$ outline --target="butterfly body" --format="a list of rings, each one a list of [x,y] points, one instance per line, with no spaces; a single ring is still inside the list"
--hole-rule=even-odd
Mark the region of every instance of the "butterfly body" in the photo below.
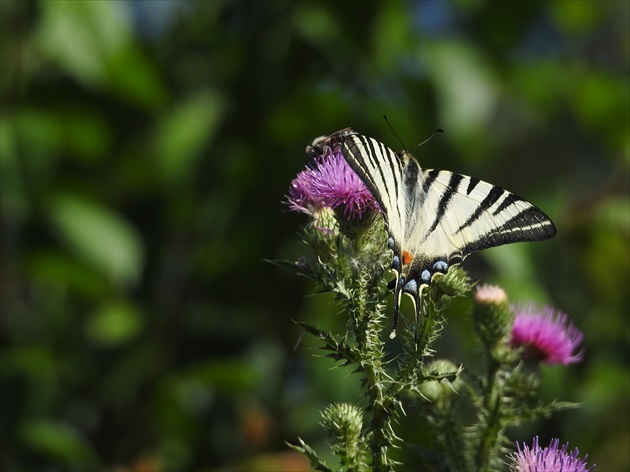
[[[341,146],[342,155],[377,200],[384,216],[389,236],[388,244],[393,253],[392,266],[396,279],[394,287],[394,329],[397,322],[402,294],[406,293],[413,298],[417,314],[420,307],[419,299],[422,289],[429,285],[434,274],[447,272],[450,266],[461,261],[471,252],[514,242],[542,240],[555,236],[555,226],[541,210],[515,194],[479,179],[448,171],[422,168],[409,152],[396,153],[385,145],[369,137],[358,134],[349,127],[329,136],[318,137],[307,149],[308,155],[323,154],[327,147]]]

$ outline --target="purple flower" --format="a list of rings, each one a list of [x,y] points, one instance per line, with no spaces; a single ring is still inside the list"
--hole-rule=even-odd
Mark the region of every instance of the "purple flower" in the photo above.
[[[561,449],[558,449],[559,443],[559,439],[552,439],[549,446],[541,449],[538,443],[538,436],[534,437],[531,450],[524,442],[521,449],[517,441],[517,452],[511,455],[512,462],[510,468],[512,472],[590,472],[596,465],[587,468],[586,460],[589,454],[584,456],[584,460],[578,459],[579,451],[576,447],[571,453],[567,453],[569,443],[564,444]]]
[[[532,305],[514,307],[515,317],[512,329],[510,345],[514,347],[524,346],[526,354],[531,357],[550,364],[561,364],[565,365],[579,361],[583,358],[581,352],[574,354],[574,352],[579,345],[583,338],[582,332],[578,330],[564,313],[557,312],[548,306],[540,309]]]
[[[315,158],[311,167],[307,167],[304,171],[300,172],[292,182],[287,197],[287,202],[291,210],[313,214],[322,208],[328,207],[332,209],[343,207],[344,214],[349,220],[353,217],[361,218],[364,213],[378,209],[378,204],[363,182],[348,165],[343,157],[339,146],[332,150],[328,148],[325,154]]]

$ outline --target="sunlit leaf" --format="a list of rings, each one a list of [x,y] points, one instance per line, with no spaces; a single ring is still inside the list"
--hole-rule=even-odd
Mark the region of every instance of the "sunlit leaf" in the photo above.
[[[170,185],[180,185],[185,184],[188,178],[194,175],[197,163],[202,156],[201,152],[204,145],[212,140],[223,115],[224,107],[224,102],[221,96],[213,90],[205,90],[191,97],[166,116],[157,129],[154,144],[156,163],[162,181]]]
[[[117,345],[125,342],[137,334],[141,326],[141,316],[137,309],[132,303],[125,301],[111,301],[104,304],[92,315],[86,327],[86,334],[94,343],[105,346],[110,345]]]
[[[143,262],[143,249],[142,244],[135,230],[119,216],[103,206],[77,196],[67,195],[59,195],[52,200],[49,207],[49,211],[51,219],[67,247],[86,262],[93,265],[107,275],[113,282],[123,285],[135,284],[139,279]]]
[[[454,131],[456,136],[461,134],[466,138],[468,149],[470,145],[470,134],[483,132],[497,107],[499,91],[497,81],[489,63],[485,59],[477,50],[461,42],[443,42],[431,44],[421,50],[428,66],[427,71],[432,77],[439,95],[439,108],[442,122],[447,123],[450,131]]]
[[[53,2],[42,2],[42,17],[37,36],[37,44],[44,53],[65,71],[89,86],[104,87],[143,106],[154,109],[164,102],[166,93],[157,71],[133,40],[129,4],[122,2],[57,0]]]
[[[105,82],[107,70],[107,59],[117,54],[130,41],[129,20],[124,2],[81,2],[65,0],[50,2],[42,2],[41,21],[37,36],[39,47],[69,72],[90,85]]]
[[[75,467],[80,466],[86,470],[94,468],[97,463],[97,457],[95,452],[88,443],[74,428],[62,423],[46,420],[32,420],[25,422],[21,430],[21,435],[25,443],[41,456],[46,457],[53,463],[67,464]]]
[[[151,61],[141,53],[141,49],[132,44],[111,59],[108,69],[109,86],[116,94],[150,110],[156,110],[166,102],[168,94],[157,69]]]

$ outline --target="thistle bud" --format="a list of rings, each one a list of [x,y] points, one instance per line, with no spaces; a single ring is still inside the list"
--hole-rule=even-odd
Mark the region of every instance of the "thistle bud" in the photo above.
[[[435,380],[427,380],[420,385],[419,390],[423,397],[434,403],[447,398],[451,395],[459,390],[463,383],[459,374],[462,369],[449,360],[443,359],[437,359],[427,365],[424,369],[425,376],[430,377],[435,377]]]
[[[474,298],[473,316],[474,326],[477,333],[480,337],[483,344],[492,352],[501,342],[505,338],[509,335],[513,321],[513,316],[511,312],[507,295],[501,287],[492,285],[484,285],[477,288]]]
[[[360,409],[352,404],[344,403],[329,405],[322,414],[322,424],[328,433],[332,448],[336,455],[343,458],[350,463],[354,462],[359,456],[361,452],[361,433],[363,425],[363,415]]]
[[[432,290],[435,295],[434,298],[438,298],[441,294],[448,297],[458,297],[465,296],[471,289],[471,284],[467,273],[458,265],[452,265],[445,274],[438,273],[433,276],[432,281]]]

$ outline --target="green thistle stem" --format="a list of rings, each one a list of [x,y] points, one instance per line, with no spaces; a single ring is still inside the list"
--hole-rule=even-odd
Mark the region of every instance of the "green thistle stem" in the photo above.
[[[383,344],[379,337],[380,330],[378,307],[374,307],[374,313],[370,313],[367,301],[368,294],[363,282],[357,291],[354,308],[352,312],[354,333],[361,359],[361,364],[365,377],[365,385],[369,402],[367,408],[371,421],[370,429],[371,435],[370,445],[372,453],[372,471],[383,472],[392,470],[387,454],[389,448],[393,441],[393,434],[390,434],[391,428],[391,416],[388,410],[388,402],[384,392],[384,382],[385,374],[382,366],[383,350]]]
[[[489,472],[490,470],[493,449],[496,444],[500,431],[501,409],[501,393],[497,391],[497,376],[500,365],[490,356],[489,361],[484,400],[485,427],[480,441],[477,456],[477,469],[481,472]]]
[[[424,303],[425,298],[422,296],[418,303],[423,303],[423,313],[424,317],[420,331],[414,342],[415,349],[410,351],[397,376],[397,381],[391,385],[388,393],[388,397],[399,398],[403,391],[409,388],[409,383],[411,379],[414,384],[418,379],[418,373],[424,357],[427,353],[427,346],[430,340],[435,322],[437,312],[434,305],[429,302]]]
[[[387,454],[388,450],[391,445],[391,440],[387,432],[391,429],[390,419],[390,415],[384,406],[385,402],[382,386],[376,376],[376,371],[371,368],[368,377],[373,377],[375,381],[372,382],[368,381],[369,396],[370,402],[369,410],[372,418],[371,424],[372,438],[371,446],[372,452],[372,470],[382,472],[391,470]]]

